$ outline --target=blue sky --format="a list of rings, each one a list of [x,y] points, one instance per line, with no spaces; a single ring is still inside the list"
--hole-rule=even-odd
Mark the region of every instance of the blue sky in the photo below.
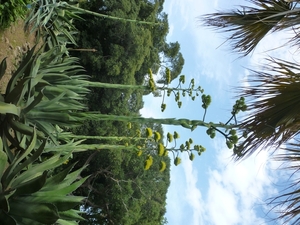
[[[237,163],[232,160],[231,156],[232,152],[225,146],[224,139],[219,135],[213,140],[207,136],[204,129],[198,128],[192,132],[179,127],[164,126],[165,133],[177,131],[180,135],[182,143],[191,137],[195,144],[200,144],[206,147],[206,152],[191,162],[185,154],[181,156],[183,160],[179,166],[171,166],[171,184],[167,197],[167,218],[170,225],[225,225],[282,224],[272,220],[274,214],[268,213],[270,208],[266,203],[267,199],[279,193],[279,188],[283,188],[279,180],[287,176],[286,172],[278,170],[280,163],[270,160],[269,153],[263,151]],[[292,48],[276,48],[285,44],[289,34],[281,33],[269,35],[255,50],[251,55],[245,58],[239,58],[240,55],[231,52],[227,43],[221,45],[226,39],[226,34],[215,32],[205,27],[201,27],[197,17],[206,13],[212,13],[222,9],[230,9],[234,6],[248,2],[244,1],[228,0],[201,1],[197,0],[165,0],[164,10],[169,16],[170,31],[168,37],[168,41],[178,41],[181,46],[181,51],[185,59],[185,63],[182,74],[186,75],[187,80],[195,77],[196,85],[200,85],[205,89],[205,93],[212,95],[212,104],[208,110],[206,121],[225,122],[231,115],[231,108],[235,101],[234,87],[248,85],[247,80],[249,73],[246,68],[254,68],[261,64],[268,55],[278,57],[282,59],[293,60],[299,59],[298,52]],[[184,100],[182,108],[178,109],[173,99],[167,100],[167,108],[164,114],[160,112],[161,99],[148,96],[144,99],[145,106],[141,113],[146,117],[174,117],[179,118],[202,119],[203,114],[201,98],[194,102],[188,99]]]

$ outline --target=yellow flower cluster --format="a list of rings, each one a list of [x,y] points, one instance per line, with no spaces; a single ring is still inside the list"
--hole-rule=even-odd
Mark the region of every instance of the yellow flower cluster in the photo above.
[[[148,169],[152,166],[153,162],[153,159],[151,155],[148,155],[144,165],[144,169],[146,170],[150,170]]]
[[[161,143],[159,143],[158,146],[157,150],[157,154],[160,156],[163,156],[165,152],[165,149],[163,144]]]
[[[149,86],[152,92],[156,91],[155,90],[155,83],[153,77],[152,71],[153,70],[149,69]]]
[[[166,76],[167,84],[170,84],[171,82],[171,76],[170,69],[168,68],[166,68]]]
[[[146,134],[147,138],[151,138],[153,136],[153,132],[151,128],[146,128]]]
[[[161,137],[160,133],[156,131],[155,133],[154,131],[154,139],[157,143],[161,138]]]
[[[140,149],[137,153],[137,155],[138,157],[142,155],[143,151],[141,150]]]
[[[160,162],[160,167],[159,171],[162,172],[166,169],[166,163],[163,161]]]

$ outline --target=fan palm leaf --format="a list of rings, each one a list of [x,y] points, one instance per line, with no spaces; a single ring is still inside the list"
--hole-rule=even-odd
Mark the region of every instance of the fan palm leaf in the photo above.
[[[277,59],[269,59],[270,63],[263,71],[252,71],[254,74],[250,81],[250,86],[241,88],[242,95],[248,99],[248,107],[249,113],[240,125],[241,129],[248,133],[248,137],[244,139],[236,150],[239,154],[238,158],[252,154],[256,150],[261,148],[274,147],[276,148],[285,143],[296,135],[300,133],[300,66],[294,63]]]
[[[276,213],[279,213],[278,219],[284,222],[284,224],[290,224],[295,225],[300,223],[300,180],[296,176],[297,172],[299,172],[300,168],[300,143],[298,139],[296,141],[288,144],[287,147],[281,148],[282,152],[274,157],[275,160],[280,162],[283,164],[282,169],[287,170],[292,172],[292,175],[289,177],[288,186],[287,188],[283,190],[282,194],[274,198],[270,199],[270,205],[274,206],[273,210],[278,209]]]
[[[205,26],[213,27],[219,30],[231,33],[230,39],[233,49],[245,55],[248,55],[268,33],[288,28],[291,28],[296,31],[295,36],[298,36],[297,31],[295,27],[300,23],[299,14],[299,9],[296,9],[296,4],[291,3],[281,0],[248,0],[256,7],[244,6],[240,6],[240,8],[229,12],[220,12],[209,14],[207,14],[200,18],[204,23]]]

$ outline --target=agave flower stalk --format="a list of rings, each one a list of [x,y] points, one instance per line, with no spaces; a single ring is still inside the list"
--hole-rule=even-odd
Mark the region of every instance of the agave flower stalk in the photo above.
[[[147,118],[136,116],[130,116],[112,115],[100,114],[96,112],[87,112],[89,113],[85,113],[88,118],[92,120],[105,121],[113,120],[114,121],[132,122],[143,123],[148,123],[148,122],[161,124],[166,125],[176,125],[181,126],[185,128],[193,130],[197,128],[197,126],[207,127],[207,128],[211,127],[228,129],[232,129],[238,127],[238,125],[234,124],[215,123],[211,122],[205,122],[202,120],[191,120],[183,118],[182,119],[168,118]]]
[[[103,83],[99,82],[83,81],[83,85],[87,87],[107,88],[116,89],[126,89],[143,90],[148,91],[152,89],[148,86],[144,85],[137,85],[121,84]],[[199,88],[192,89],[188,88],[169,87],[160,87],[159,86],[155,87],[156,90],[167,91],[199,91]]]
[[[52,15],[65,16],[70,14],[73,16],[70,18],[81,18],[76,14],[89,14],[98,17],[104,18],[121,21],[130,22],[141,24],[156,25],[160,25],[160,23],[151,22],[147,21],[142,21],[131,19],[122,18],[98,13],[84,9],[80,8],[78,4],[69,4],[65,1],[61,1],[57,2],[56,0],[40,0],[32,3],[30,8],[34,9],[33,10],[33,14],[32,18],[36,18],[42,22],[45,23],[41,25],[43,25],[47,24],[49,19]],[[48,13],[48,14],[46,18],[46,13]],[[46,21],[47,23],[44,22]]]
[[[79,135],[75,135],[77,134],[62,132],[64,133],[61,133],[57,134],[57,139],[62,140],[83,140],[81,139],[88,140],[98,140],[109,141],[124,142],[135,141],[133,142],[141,141],[154,140],[154,139],[146,137],[136,137],[118,136],[95,136]]]
[[[178,107],[181,108],[182,104],[180,98],[181,94],[184,98],[187,93],[189,97],[194,101],[197,95],[198,96],[205,91],[199,86],[195,89],[194,79],[191,80],[189,85],[186,89],[181,85],[185,83],[185,76],[183,75],[180,76],[178,85],[175,87],[169,87],[170,79],[167,78],[170,77],[170,71],[167,67],[166,71],[167,83],[163,82],[162,81],[163,85],[157,85],[162,83],[158,81],[157,84],[153,78],[152,72],[153,71],[149,70],[149,77],[150,77],[148,85],[135,85],[119,84],[103,83],[99,82],[83,81],[82,84],[87,87],[107,88],[118,89],[142,90],[146,93],[152,92],[156,96],[161,96],[156,94],[159,92],[163,92],[163,96],[161,105],[161,109],[163,112],[166,108],[166,104],[164,104],[165,94],[167,93],[168,98],[172,92],[175,98],[175,102],[177,102]],[[207,108],[211,102],[211,97],[208,95],[202,94],[202,102],[203,102],[202,106],[205,110],[205,115]],[[203,121],[205,117],[204,114]]]
[[[143,21],[131,19],[122,18],[108,15],[98,13],[84,9],[78,7],[73,5],[71,5],[65,2],[61,2],[61,7],[65,9],[72,9],[85,14],[89,14],[94,16],[104,18],[121,21],[128,22],[130,22],[140,24],[156,25],[160,25],[160,23],[151,22],[147,21]]]

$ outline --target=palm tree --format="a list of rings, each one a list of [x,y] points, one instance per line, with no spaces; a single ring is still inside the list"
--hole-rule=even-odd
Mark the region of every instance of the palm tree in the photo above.
[[[300,8],[295,7],[299,4],[295,1],[273,0],[248,0],[256,7],[244,6],[240,6],[240,9],[233,10],[228,12],[219,12],[205,15],[199,19],[203,21],[205,26],[213,27],[218,30],[228,32],[232,35],[228,38],[234,50],[241,53],[245,56],[249,54],[266,35],[267,33],[282,30],[288,28],[294,30],[295,34],[294,38],[291,40],[294,44],[298,44],[298,36],[299,38],[298,25],[300,22]]]
[[[298,64],[278,59],[269,59],[269,65],[264,67],[263,71],[253,71],[249,86],[240,88],[241,95],[249,99],[248,104],[248,108],[249,112],[245,119],[240,123],[240,128],[245,131],[248,135],[235,150],[237,154],[237,158],[242,158],[251,154],[256,150],[271,147],[277,148],[284,143],[286,143],[298,134],[300,133],[300,67]]]
[[[300,212],[300,183],[299,176],[296,175],[300,168],[299,164],[300,158],[300,140],[296,140],[295,142],[289,144],[285,147],[281,149],[281,153],[274,156],[274,159],[282,163],[281,169],[288,170],[292,171],[292,175],[288,178],[288,187],[284,189],[280,195],[274,198],[271,198],[269,203],[273,208],[275,210],[279,213],[278,219],[282,220],[284,224],[290,224],[294,225],[299,224],[300,220],[299,214]]]

